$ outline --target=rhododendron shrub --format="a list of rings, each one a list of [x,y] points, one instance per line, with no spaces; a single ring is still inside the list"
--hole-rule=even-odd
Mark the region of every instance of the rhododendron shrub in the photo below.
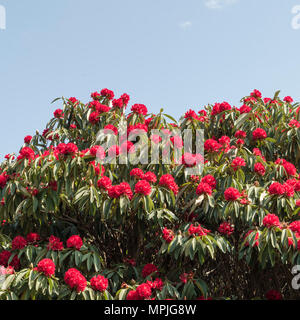
[[[265,98],[257,89],[241,100],[241,105],[235,107],[226,102],[217,103],[185,112],[178,121],[162,111],[154,115],[145,104],[136,103],[131,106],[128,93],[117,97],[109,88],[91,93],[91,101],[84,103],[75,98],[60,98],[53,101],[52,118],[43,130],[25,137],[18,153],[6,155],[0,166],[0,269],[3,280],[0,284],[0,299],[16,299],[141,300],[190,299],[199,300],[222,299],[285,299],[296,298],[298,293],[291,287],[292,267],[300,262],[300,130],[300,107],[289,96],[281,100],[278,91],[273,98]],[[191,150],[185,150],[184,130],[190,130],[196,138],[196,130],[204,130],[204,159],[194,145]],[[150,160],[154,145],[159,151],[159,163],[131,161],[135,155],[146,155]],[[189,175],[187,169],[198,168],[203,163],[203,170]],[[163,157],[170,154],[170,163],[163,163]]]

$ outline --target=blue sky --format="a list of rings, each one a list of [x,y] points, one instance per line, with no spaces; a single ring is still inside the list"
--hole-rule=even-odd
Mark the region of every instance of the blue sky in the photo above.
[[[0,105],[1,109],[0,142],[0,158],[9,153],[18,151],[26,135],[35,133],[36,128],[42,131],[58,105],[49,103],[58,96],[75,96],[87,103],[91,92],[107,87],[118,96],[125,92],[131,95],[131,103],[144,103],[152,112],[156,112],[162,107],[169,113],[178,118],[186,109],[200,110],[205,104],[226,101],[234,105],[239,105],[239,100],[255,88],[261,90],[264,96],[272,96],[276,90],[282,89],[282,96],[291,95],[295,100],[300,101],[300,29],[296,30],[291,27],[293,6],[300,5],[299,0],[110,0],[43,0],[0,0],[0,4],[6,8],[6,30],[0,30]]]

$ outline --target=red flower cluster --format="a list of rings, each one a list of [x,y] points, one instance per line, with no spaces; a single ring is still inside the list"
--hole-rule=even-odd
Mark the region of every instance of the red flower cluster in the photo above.
[[[0,253],[0,265],[3,265],[5,267],[11,266],[12,267],[15,269],[19,269],[20,265],[20,261],[17,255],[15,255],[9,265],[8,266],[8,262],[10,258],[12,253],[10,251],[4,250]]]
[[[159,183],[159,185],[168,189],[172,191],[176,196],[178,192],[178,186],[175,181],[172,175],[168,174],[164,174],[166,175],[161,176]]]
[[[168,243],[172,242],[172,241],[174,238],[174,233],[173,231],[166,228],[164,228],[163,231],[163,239]]]
[[[277,227],[281,226],[280,225],[279,217],[274,214],[269,214],[265,216],[263,220],[263,225],[268,228]]]
[[[29,244],[30,243],[35,243],[39,241],[40,241],[40,237],[39,234],[35,233],[29,233],[26,238]]]
[[[114,97],[114,92],[106,88],[104,89],[102,89],[101,92],[101,96],[105,97],[110,100],[112,100]]]
[[[35,154],[33,150],[29,147],[26,147],[22,148],[19,155],[17,159],[20,160],[26,158],[24,159],[33,160],[35,158]]]
[[[119,198],[122,196],[127,196],[131,201],[131,199],[133,195],[130,185],[126,182],[122,182],[121,184],[114,186],[110,187],[108,191],[108,194],[110,198]]]
[[[146,264],[143,269],[142,271],[142,275],[144,279],[145,278],[150,275],[154,273],[157,274],[158,270],[156,266],[155,265],[150,263],[151,264]]]
[[[218,230],[221,234],[228,235],[228,236],[232,234],[234,232],[234,228],[232,227],[230,223],[226,222],[224,222],[219,226]]]
[[[63,249],[63,244],[58,237],[56,237],[52,235],[51,235],[49,239],[49,244],[48,242],[47,248],[48,250],[59,251],[63,250],[64,248]]]
[[[276,195],[281,196],[279,195],[284,195],[288,197],[293,197],[294,195],[294,190],[292,186],[287,183],[281,184],[278,182],[273,182],[269,187],[268,192],[272,195]]]
[[[12,250],[22,249],[27,246],[27,241],[24,237],[20,236],[16,236],[12,241]]]
[[[72,289],[76,289],[76,290],[78,293],[84,291],[87,285],[87,281],[83,275],[82,276],[81,272],[74,268],[71,268],[65,273],[64,280],[68,286]]]
[[[148,111],[146,106],[142,104],[136,104],[132,106],[131,109],[132,112],[146,116],[148,112]]]
[[[99,188],[100,189],[109,190],[111,188],[112,184],[112,183],[109,177],[103,176],[105,177],[103,177],[99,180],[98,180],[97,184]]]
[[[213,139],[209,139],[205,141],[204,146],[205,151],[212,153],[217,152],[218,152],[220,148],[221,150],[222,145],[217,142],[217,141]]]
[[[31,142],[32,138],[33,137],[29,135],[24,138],[24,143],[29,144]]]
[[[229,187],[229,188],[225,190],[224,195],[226,201],[236,201],[239,197],[240,199],[241,195],[240,192],[236,189],[232,187]]]
[[[99,276],[95,276],[90,280],[91,286],[95,291],[104,292],[108,287],[108,279],[101,275],[97,275]]]
[[[147,196],[151,194],[152,190],[151,186],[148,181],[144,180],[140,180],[135,186],[135,193],[145,195],[143,196]]]
[[[80,250],[83,244],[83,242],[80,236],[76,235],[74,235],[70,237],[67,241],[67,247],[70,248],[74,248],[78,250]]]
[[[266,170],[263,164],[259,162],[257,163],[255,163],[254,168],[254,172],[255,172],[259,175],[264,176],[266,171]]]
[[[7,182],[8,177],[7,176],[6,174],[1,174],[0,177],[0,188],[4,188]]]
[[[253,140],[261,140],[267,138],[267,134],[265,130],[261,128],[258,128],[254,130],[252,134]]]
[[[244,159],[239,157],[237,157],[232,161],[231,166],[232,167],[234,171],[236,171],[240,168],[246,166],[246,163]]]
[[[211,186],[207,183],[204,182],[200,182],[200,183],[197,188],[196,190],[196,194],[199,195],[203,195],[201,194],[208,195],[212,195],[212,190]]]
[[[135,168],[131,170],[130,175],[131,176],[136,178],[137,179],[142,179],[144,178],[144,174],[143,170],[142,170],[139,168]]]
[[[58,145],[57,148],[58,153],[62,155],[73,155],[77,153],[78,152],[78,148],[75,144],[71,143],[66,144],[62,143]]]
[[[205,176],[201,179],[202,184],[203,183],[207,183],[213,190],[216,189],[216,185],[217,183],[215,178],[211,175],[207,175]]]
[[[210,230],[208,230],[202,227],[201,225],[195,226],[192,224],[191,224],[188,231],[189,235],[206,236],[209,232],[210,234]]]
[[[55,273],[55,266],[54,262],[50,259],[43,259],[38,263],[37,268],[36,268],[38,272],[44,273],[47,277],[50,277],[54,275]]]

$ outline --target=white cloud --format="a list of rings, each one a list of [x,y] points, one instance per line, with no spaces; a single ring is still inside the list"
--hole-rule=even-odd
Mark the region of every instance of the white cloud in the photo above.
[[[238,0],[205,0],[205,5],[210,9],[219,9],[224,7],[225,6],[233,4],[238,2]]]
[[[186,29],[192,26],[192,23],[189,21],[183,21],[185,22],[181,22],[179,25],[182,29]]]

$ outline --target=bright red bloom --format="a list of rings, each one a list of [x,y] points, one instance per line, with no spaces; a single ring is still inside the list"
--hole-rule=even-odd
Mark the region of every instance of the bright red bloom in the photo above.
[[[142,271],[142,275],[144,279],[145,278],[150,275],[154,273],[157,274],[158,270],[156,266],[155,265],[150,263],[151,264],[146,264],[143,269]]]
[[[286,161],[287,162],[283,163],[283,166],[287,174],[291,176],[295,176],[297,172],[297,170],[295,166],[291,163]]]
[[[265,216],[263,220],[263,225],[268,228],[271,228],[276,226],[277,227],[281,226],[280,225],[279,217],[274,214],[269,214]]]
[[[1,174],[0,177],[0,188],[4,188],[7,182],[8,177],[7,176],[6,174]]]
[[[130,199],[132,198],[133,194],[129,184],[125,182],[123,182],[119,185],[113,186],[108,190],[108,194],[110,198],[119,198],[122,196],[126,196]]]
[[[255,140],[259,140],[267,138],[267,135],[265,130],[261,128],[258,128],[254,130],[252,134],[253,139]]]
[[[172,241],[174,238],[174,233],[173,231],[166,228],[164,228],[163,231],[163,239],[168,243],[172,242]]]
[[[231,166],[232,167],[234,171],[236,171],[240,168],[246,166],[246,163],[244,159],[239,157],[237,157],[232,161]]]
[[[114,133],[112,134],[118,135],[118,129],[113,125],[109,124],[104,127],[104,132],[105,134],[109,134]]]
[[[54,111],[54,117],[57,118],[62,118],[64,116],[63,111],[64,110],[58,109]]]
[[[77,153],[78,152],[78,148],[75,144],[71,143],[66,144],[62,143],[58,145],[57,148],[58,153],[62,155],[73,155]]]
[[[81,272],[74,268],[70,268],[65,274],[64,279],[67,285],[72,289],[76,289],[76,290],[78,293],[84,291],[86,287],[87,283],[86,279],[85,278],[81,273]]]
[[[63,244],[60,240],[60,239],[52,235],[51,235],[49,239],[49,244],[48,242],[47,248],[48,250],[59,251],[63,250],[64,248],[63,249]]]
[[[29,135],[24,138],[24,143],[29,144],[31,142],[32,138],[33,137]]]
[[[160,178],[159,185],[171,190],[176,196],[178,192],[178,185],[176,184],[174,179],[172,175],[168,174],[165,174]]]
[[[89,122],[93,124],[94,125],[98,123],[100,119],[99,120],[100,114],[96,111],[94,112],[92,112],[89,117]]]
[[[50,259],[44,259],[40,261],[37,266],[37,271],[43,273],[48,277],[50,277],[54,275],[55,273],[55,266],[54,262]]]
[[[161,278],[156,278],[155,280],[151,282],[152,281],[147,281],[147,284],[152,288],[150,289],[157,290],[161,291],[163,288],[164,284]]]
[[[16,236],[12,241],[12,250],[22,249],[27,246],[27,241],[24,237],[20,236]]]
[[[262,96],[261,92],[258,90],[256,89],[255,88],[251,94],[250,93],[251,97],[257,98],[261,98]]]
[[[29,233],[26,238],[29,244],[30,243],[35,243],[39,241],[40,241],[40,237],[39,234],[35,233]]]
[[[203,228],[201,225],[195,226],[192,224],[191,224],[188,231],[189,235],[194,235],[194,234],[198,236],[206,236],[209,232],[210,234],[210,230]]]
[[[210,185],[208,183],[200,182],[200,183],[197,188],[196,190],[196,194],[199,195],[205,194],[207,195],[211,195],[212,193],[212,189]]]
[[[93,92],[92,94],[91,92],[91,98],[95,100],[96,100],[100,98],[101,98],[101,94],[97,92]]]
[[[296,233],[300,234],[300,220],[296,220],[289,224],[289,229],[290,229],[295,233]]]
[[[229,188],[225,190],[224,194],[225,200],[230,201],[234,201],[241,197],[241,196],[240,192],[236,189],[232,187],[229,187]]]
[[[74,248],[78,250],[80,250],[83,244],[83,242],[80,236],[76,235],[74,235],[70,237],[67,241],[67,247],[70,248]]]
[[[275,183],[272,183],[269,187],[268,191],[270,194],[277,195],[283,195],[285,193],[285,189],[283,185],[277,182],[273,182]]]
[[[267,292],[265,296],[267,300],[281,300],[283,299],[281,293],[275,290],[271,290]]]
[[[95,291],[104,292],[108,287],[108,279],[101,275],[97,275],[99,276],[94,276],[90,281],[92,287]]]
[[[151,194],[152,190],[151,186],[148,181],[144,180],[140,180],[135,186],[135,193],[145,195],[143,196],[147,196]]]
[[[129,291],[127,295],[126,300],[140,300],[140,298],[136,291],[137,290],[133,290]]]
[[[151,287],[146,283],[142,283],[144,284],[139,285],[136,290],[137,295],[143,300],[145,299],[149,299],[152,293]]]
[[[218,231],[222,234],[226,235],[230,235],[234,232],[234,228],[231,225],[231,224],[227,222],[224,222],[219,226]]]
[[[98,158],[99,159],[103,160],[105,157],[105,152],[104,148],[98,145],[93,146],[90,150],[90,154]]]
[[[101,92],[101,96],[105,97],[110,100],[112,100],[114,97],[114,92],[106,88],[104,89],[102,89]]]
[[[293,97],[287,96],[285,97],[284,97],[283,101],[287,102],[288,103],[292,103],[294,100],[291,98]]]
[[[149,182],[150,183],[155,183],[157,182],[157,178],[155,174],[152,172],[146,172],[143,177],[143,179]]]
[[[120,99],[124,100],[123,101],[123,103],[126,107],[128,105],[130,98],[131,97],[127,94],[125,93],[121,95]]]
[[[215,178],[211,175],[208,175],[204,176],[201,180],[202,183],[206,183],[210,185],[212,189],[216,189],[216,183],[217,183]]]
[[[144,174],[143,170],[142,170],[139,168],[135,168],[131,170],[130,175],[131,176],[136,178],[137,179],[142,179],[144,178]]]
[[[148,112],[148,111],[146,106],[142,104],[136,104],[132,106],[131,109],[132,112],[146,116]]]
[[[258,162],[259,163],[255,163],[254,167],[254,171],[258,174],[262,176],[264,176],[266,171],[264,166],[263,164]]]
[[[244,105],[241,106],[239,110],[241,114],[248,113],[252,111],[252,108],[249,106],[244,104]]]
[[[219,144],[216,140],[212,139],[209,139],[205,141],[204,146],[205,151],[210,152],[218,152],[221,147],[222,147],[221,144]]]
[[[298,120],[292,119],[288,124],[289,127],[296,128],[300,128],[300,122],[296,121]]]
[[[236,132],[235,135],[236,138],[242,138],[242,139],[246,138],[246,132],[241,130],[240,130]]]
[[[99,188],[99,189],[103,189],[108,190],[111,188],[112,184],[112,183],[109,177],[103,176],[105,177],[103,177],[99,180],[98,180],[97,184]]]
[[[78,104],[78,100],[74,97],[70,97],[69,100],[72,104]]]
[[[184,118],[187,119],[191,120],[196,119],[194,120],[199,120],[199,118],[195,111],[190,109],[190,110],[186,112]]]
[[[0,253],[0,265],[3,265],[4,267],[8,267],[8,262],[10,258],[12,253],[10,251],[4,250]],[[9,266],[13,267],[15,269],[19,269],[20,265],[20,261],[17,255],[16,254],[10,263]]]
[[[25,158],[29,160],[33,160],[35,156],[35,155],[34,151],[30,148],[29,147],[25,147],[21,149],[20,154],[18,157],[18,160],[23,159]]]

